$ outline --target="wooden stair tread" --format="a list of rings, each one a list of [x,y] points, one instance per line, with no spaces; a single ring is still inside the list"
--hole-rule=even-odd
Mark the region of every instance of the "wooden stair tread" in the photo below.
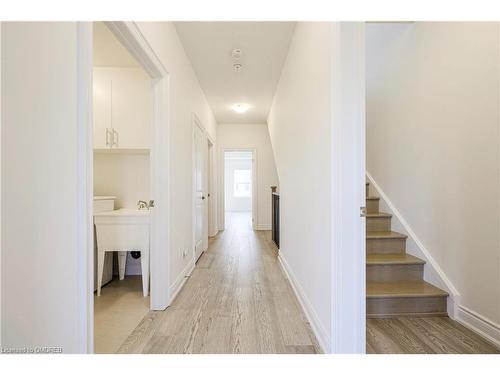
[[[368,231],[370,232],[366,232],[366,239],[383,239],[402,238],[406,238],[408,237],[404,234],[398,232],[390,231]]]
[[[393,216],[390,214],[382,212],[377,212],[379,213],[367,213],[366,215],[367,219],[369,217],[379,217],[390,218]]]
[[[390,282],[384,283],[368,282],[366,286],[366,292],[367,298],[396,298],[440,297],[447,297],[448,293],[424,281],[419,281],[415,282]]]
[[[406,265],[421,264],[425,264],[425,261],[421,259],[405,253],[372,253],[366,255],[366,265]]]
[[[378,197],[373,196],[369,196],[364,199],[369,200],[380,200],[380,198]]]

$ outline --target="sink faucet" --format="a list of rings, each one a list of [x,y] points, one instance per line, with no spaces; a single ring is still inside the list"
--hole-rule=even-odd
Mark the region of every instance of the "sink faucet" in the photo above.
[[[140,200],[139,200],[137,204],[139,210],[150,208],[148,206],[148,203],[144,201]]]
[[[144,209],[148,209],[148,210],[153,207],[154,207],[154,200],[150,200],[148,204],[146,201],[140,200],[139,200],[137,204],[138,205],[138,209],[140,210]]]

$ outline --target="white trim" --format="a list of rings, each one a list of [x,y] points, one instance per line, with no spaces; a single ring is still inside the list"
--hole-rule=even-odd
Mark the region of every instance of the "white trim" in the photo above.
[[[366,353],[366,296],[365,273],[366,268],[365,239],[365,219],[360,216],[360,209],[365,203],[364,191],[365,151],[365,68],[364,63],[365,37],[364,22],[334,22],[331,27],[332,38],[331,105],[331,159],[330,202],[331,228],[330,232],[331,250],[330,268],[331,278],[331,310],[330,353]]]
[[[258,215],[258,159],[257,148],[249,147],[244,147],[242,148],[223,148],[220,150],[219,163],[220,186],[218,190],[219,192],[219,203],[221,215],[222,217],[218,219],[219,230],[224,230],[225,226],[225,152],[238,151],[247,151],[252,152],[252,230],[259,230]]]
[[[191,274],[195,268],[195,264],[193,262],[189,262],[186,266],[181,272],[178,276],[175,281],[170,287],[170,295],[171,297],[170,304],[174,301],[177,296],[184,286]]]
[[[457,311],[460,301],[460,294],[453,284],[448,278],[445,273],[433,257],[428,249],[424,245],[401,214],[369,172],[366,170],[366,175],[372,186],[376,191],[380,198],[380,203],[384,205],[382,209],[393,215],[392,225],[394,229],[408,235],[406,251],[410,254],[423,259],[427,263],[424,269],[424,280],[433,284],[445,290],[450,294],[447,306],[449,316],[454,319],[457,317]]]
[[[324,354],[329,352],[329,346],[330,338],[327,329],[322,324],[317,314],[298,281],[297,280],[287,262],[283,256],[281,251],[279,251],[278,256],[280,267],[291,286],[312,329]]]
[[[94,258],[93,221],[93,148],[92,99],[93,37],[92,22],[77,22],[77,51],[78,55],[77,62],[78,75],[77,80],[77,108],[77,142],[75,146],[77,150],[77,163],[78,181],[83,182],[78,184],[77,203],[77,210],[78,230],[76,243],[78,258],[77,264],[78,300],[78,322],[76,322],[78,331],[78,353],[93,353],[94,315],[93,301],[94,281],[93,263]]]
[[[478,334],[499,348],[500,348],[500,325],[497,324],[477,313],[461,305],[458,305],[456,313],[456,320],[465,326]]]
[[[1,72],[2,67],[1,61],[2,63],[2,58],[1,54],[2,46],[1,40],[2,40],[1,34],[2,26],[2,22],[0,22],[0,348],[2,345],[2,328],[1,330],[2,315],[1,310],[2,312],[1,283],[1,259],[2,239],[1,232],[2,224],[1,226],[2,208],[1,210],[2,205],[1,200],[2,202],[2,194],[1,192],[2,180],[1,176],[2,176],[1,170],[2,172],[1,156],[2,142],[1,135],[2,131],[1,120],[2,116],[1,105],[1,89],[2,85]]]
[[[106,25],[123,45],[136,59],[152,79],[153,101],[153,113],[151,147],[150,159],[151,163],[151,199],[155,199],[155,208],[152,212],[150,235],[151,247],[150,251],[151,263],[150,279],[151,287],[150,309],[155,310],[163,310],[169,305],[170,299],[169,277],[170,271],[170,232],[169,207],[170,203],[169,180],[170,166],[169,149],[170,134],[169,111],[169,77],[168,72],[144,36],[135,22],[120,22],[105,22]]]
[[[161,78],[168,75],[168,72],[148,42],[143,35],[135,22],[109,21],[104,21],[105,25],[110,29],[120,42],[140,64],[143,69],[153,78]]]
[[[209,219],[208,228],[208,237],[211,238],[216,236],[218,232],[218,205],[217,182],[218,177],[217,174],[217,148],[215,143],[207,132],[207,137],[209,145],[208,148],[208,172],[208,192],[210,195],[208,198],[208,221]]]

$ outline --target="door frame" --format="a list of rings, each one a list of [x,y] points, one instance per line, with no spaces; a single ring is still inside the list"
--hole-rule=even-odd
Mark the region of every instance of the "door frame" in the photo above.
[[[155,201],[155,209],[151,211],[150,244],[150,310],[163,310],[170,305],[169,270],[170,243],[169,196],[170,165],[169,156],[170,125],[169,116],[169,74],[134,21],[104,22],[121,43],[137,60],[151,78],[153,97],[152,139],[150,154],[151,182],[151,196]],[[79,206],[78,214],[79,224],[78,246],[81,256],[79,261],[81,273],[78,277],[80,282],[79,295],[81,320],[78,325],[82,336],[81,348],[88,353],[93,353],[94,329],[94,310],[93,306],[94,290],[93,286],[94,270],[93,191],[93,118],[92,114],[93,22],[78,22],[78,115],[78,172],[83,182],[78,188]]]
[[[366,349],[366,245],[365,234],[366,228],[365,219],[359,210],[365,206],[365,76],[365,27],[363,22],[334,22],[331,29],[333,46],[331,94],[332,119],[331,144],[331,210],[332,214],[331,227],[331,312],[330,353],[365,353]]]
[[[218,231],[217,218],[217,187],[216,160],[217,156],[216,151],[216,146],[210,136],[208,136],[208,156],[207,170],[208,176],[207,180],[208,186],[208,192],[210,195],[208,201],[208,237],[215,237]]]
[[[219,197],[219,205],[221,208],[221,217],[219,217],[219,230],[225,230],[225,152],[238,151],[245,151],[252,152],[252,229],[257,231],[258,227],[257,221],[258,209],[258,175],[257,171],[258,166],[257,159],[257,148],[222,148],[219,156],[220,184],[218,191],[220,192]]]

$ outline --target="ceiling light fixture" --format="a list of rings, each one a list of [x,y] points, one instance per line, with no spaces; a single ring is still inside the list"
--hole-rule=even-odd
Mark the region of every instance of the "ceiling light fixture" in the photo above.
[[[240,113],[244,113],[249,109],[249,105],[245,103],[236,103],[231,107],[235,112]]]

